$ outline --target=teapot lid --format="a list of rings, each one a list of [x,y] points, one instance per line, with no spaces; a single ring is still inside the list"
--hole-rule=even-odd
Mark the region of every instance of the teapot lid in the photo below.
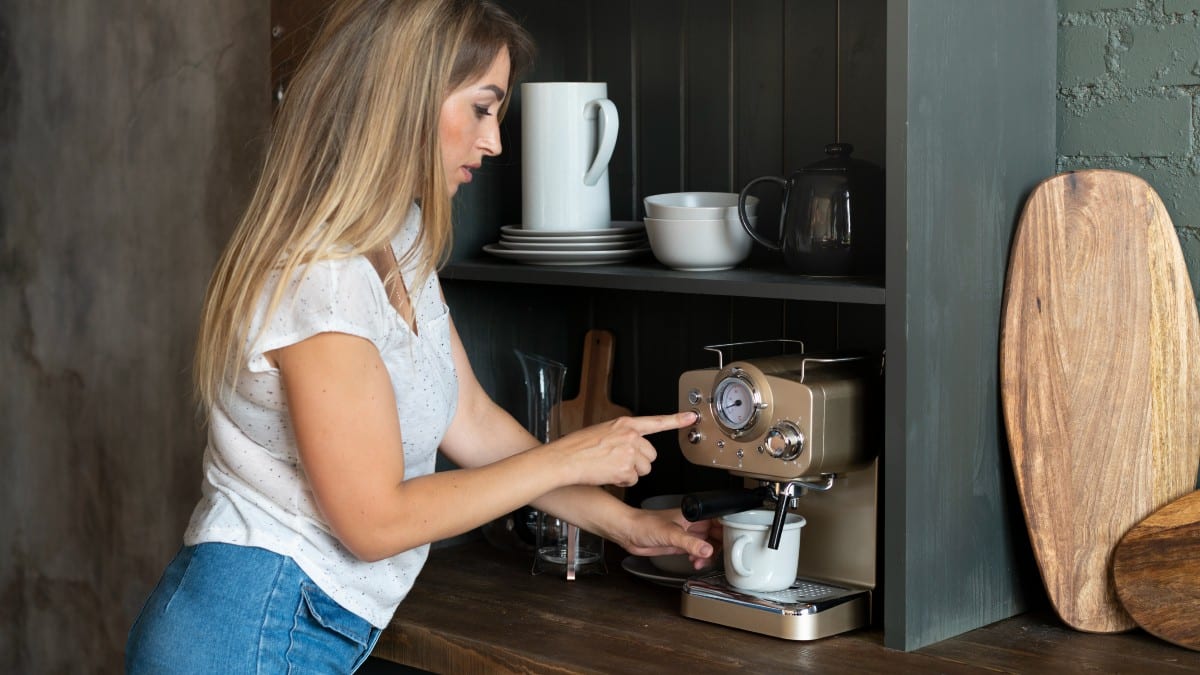
[[[850,157],[854,145],[847,143],[835,142],[824,146],[827,157],[807,165],[801,170],[805,172],[832,172],[847,173],[857,171],[879,171],[880,167],[870,162]]]

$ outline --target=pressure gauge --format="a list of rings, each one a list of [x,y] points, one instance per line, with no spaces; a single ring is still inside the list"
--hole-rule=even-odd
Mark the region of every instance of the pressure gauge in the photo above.
[[[736,438],[754,425],[761,406],[761,399],[758,392],[751,382],[736,370],[732,374],[719,381],[715,388],[712,400],[714,415],[719,424]]]

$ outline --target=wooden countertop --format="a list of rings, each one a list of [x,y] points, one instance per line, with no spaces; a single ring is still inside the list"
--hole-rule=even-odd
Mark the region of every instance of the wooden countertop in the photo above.
[[[872,627],[811,642],[788,641],[689,619],[680,614],[680,591],[645,581],[621,569],[622,553],[610,544],[608,575],[581,577],[571,583],[556,575],[530,575],[530,557],[501,551],[480,539],[432,551],[428,564],[377,645],[372,656],[439,673],[624,673],[675,672],[697,675],[738,671],[769,673],[806,671],[978,673],[981,667],[1002,671],[1193,672],[1200,667],[1200,654],[1174,646],[1139,631],[1113,635],[1078,634],[1044,612],[1021,615],[908,654],[883,648],[881,630]]]

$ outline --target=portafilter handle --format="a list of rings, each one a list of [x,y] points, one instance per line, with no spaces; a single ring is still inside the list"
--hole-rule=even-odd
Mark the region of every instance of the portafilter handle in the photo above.
[[[685,495],[681,502],[682,513],[687,520],[694,522],[709,519],[762,507],[763,503],[772,496],[769,487],[764,486],[757,488],[728,489],[702,492]]]

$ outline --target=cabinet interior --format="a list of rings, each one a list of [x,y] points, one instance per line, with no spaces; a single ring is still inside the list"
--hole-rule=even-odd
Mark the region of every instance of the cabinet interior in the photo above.
[[[503,0],[502,4],[533,34],[539,54],[525,81],[603,81],[620,114],[620,133],[608,170],[613,220],[641,220],[644,196],[679,191],[737,192],[753,178],[764,175],[783,176],[825,156],[824,146],[836,140],[853,144],[856,157],[882,165],[885,161],[885,3],[881,0],[730,2],[701,1],[544,3],[531,0]],[[487,159],[475,181],[459,190],[454,253],[443,277],[448,299],[480,380],[500,404],[521,417],[524,403],[523,383],[512,350],[533,351],[568,364],[567,397],[576,395],[585,331],[599,327],[614,332],[616,347],[611,399],[643,415],[676,410],[677,382],[682,371],[716,365],[705,345],[780,338],[803,340],[808,351],[863,350],[881,352],[885,341],[882,280],[812,280],[789,273],[778,254],[757,246],[749,259],[734,271],[704,275],[672,272],[648,256],[633,263],[554,271],[492,259],[480,248],[499,239],[500,226],[521,223],[521,101],[518,87],[502,128],[503,155]],[[689,465],[681,456],[673,433],[653,439],[660,454],[653,473],[628,492],[626,499],[724,485],[731,480],[726,473]],[[759,222],[769,228],[779,224],[779,195],[763,191]]]
[[[823,157],[824,145],[836,140],[853,144],[855,156],[887,168],[887,280],[806,278],[788,272],[777,255],[756,246],[750,259],[732,271],[709,273],[674,273],[648,257],[632,263],[575,268],[522,265],[492,258],[481,247],[498,240],[501,226],[521,223],[520,91],[502,127],[503,155],[489,160],[455,199],[455,247],[441,277],[455,320],[481,382],[500,404],[523,419],[524,389],[513,348],[544,355],[567,364],[566,397],[576,396],[586,330],[608,328],[616,337],[611,399],[641,415],[674,411],[679,373],[716,364],[705,345],[773,338],[802,339],[810,351],[888,351],[884,412],[871,425],[882,432],[880,548],[884,583],[876,592],[886,646],[909,651],[1029,608],[1040,588],[1012,479],[999,410],[997,372],[998,323],[1009,242],[1026,193],[1055,170],[1056,2],[1028,0],[1014,13],[1011,0],[577,0],[498,0],[532,32],[540,52],[527,81],[604,81],[621,115],[621,130],[609,170],[613,220],[639,220],[646,195],[686,190],[735,192],[757,176],[787,174]],[[649,495],[726,485],[732,477],[683,462],[673,433],[652,438],[660,453],[654,472],[625,495],[631,503]],[[284,84],[310,24],[329,0],[272,0],[273,85]],[[764,191],[759,229],[778,223],[778,204]]]

